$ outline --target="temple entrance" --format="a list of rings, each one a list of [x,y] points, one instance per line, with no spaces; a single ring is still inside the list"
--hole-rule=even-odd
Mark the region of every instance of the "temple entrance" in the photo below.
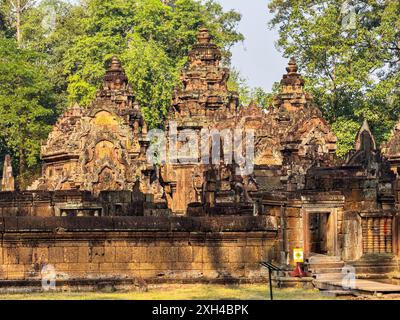
[[[172,210],[177,214],[185,214],[187,209],[188,204],[196,201],[196,196],[194,186],[193,168],[189,167],[181,167],[175,169],[175,174],[177,183],[175,193],[174,191],[173,197]]]
[[[314,213],[309,216],[310,236],[310,253],[326,254],[328,253],[327,234],[329,217],[329,213]]]
[[[305,213],[304,220],[305,224],[304,225],[305,247],[304,247],[306,255],[316,254],[331,255],[336,255],[337,243],[337,239],[336,220],[335,213],[329,211],[325,212],[315,211],[309,211]]]

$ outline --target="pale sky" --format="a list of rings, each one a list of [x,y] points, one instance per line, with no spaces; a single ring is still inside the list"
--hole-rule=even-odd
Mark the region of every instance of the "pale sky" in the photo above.
[[[267,7],[269,0],[216,0],[223,6],[225,10],[234,9],[242,14],[242,19],[239,25],[238,30],[246,37],[244,42],[236,45],[232,50],[233,55],[232,60],[232,64],[248,82],[251,87],[261,87],[267,91],[271,91],[273,83],[281,80],[288,62],[275,47],[275,42],[278,38],[278,34],[276,30],[271,31],[267,25],[271,17]]]

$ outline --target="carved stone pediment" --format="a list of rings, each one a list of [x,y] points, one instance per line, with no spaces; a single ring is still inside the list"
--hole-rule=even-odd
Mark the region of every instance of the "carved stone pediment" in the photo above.
[[[147,132],[147,127],[132,93],[123,69],[118,59],[114,57],[111,61],[111,65],[104,78],[103,85],[96,98],[90,106],[85,109],[80,107],[76,104],[67,110],[58,120],[47,140],[42,146],[43,176],[31,187],[49,190],[63,190],[74,189],[87,190],[96,193],[105,190],[132,190],[137,179],[141,174],[141,170],[146,167],[145,158],[141,144],[147,142],[144,136]]]

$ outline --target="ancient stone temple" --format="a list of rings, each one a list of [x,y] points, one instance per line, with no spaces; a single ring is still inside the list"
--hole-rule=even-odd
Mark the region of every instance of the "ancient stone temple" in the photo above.
[[[148,157],[152,141],[135,95],[118,58],[112,58],[96,98],[88,108],[75,104],[61,115],[41,149],[42,175],[26,190],[14,191],[10,159],[6,157],[0,195],[1,233],[0,280],[14,280],[14,285],[29,286],[40,285],[40,270],[50,263],[62,277],[61,284],[92,287],[104,284],[122,287],[149,282],[172,281],[209,281],[240,282],[265,280],[266,272],[259,267],[262,260],[274,261],[284,270],[292,270],[294,265],[294,249],[303,250],[306,261],[320,256],[319,266],[334,261],[336,265],[350,264],[361,274],[386,276],[397,269],[396,259],[399,253],[399,185],[400,134],[397,126],[389,142],[379,149],[367,122],[362,123],[353,148],[345,160],[336,157],[336,137],[313,99],[304,89],[305,82],[294,59],[290,60],[282,79],[280,90],[269,109],[263,110],[253,102],[248,106],[240,106],[237,93],[228,90],[229,70],[221,65],[221,51],[213,42],[209,30],[202,28],[188,58],[188,62],[181,74],[181,84],[174,92],[169,114],[165,122],[168,138],[164,144],[167,150],[165,161],[153,164]],[[244,156],[250,156],[249,145],[254,144],[250,172],[240,171],[242,163],[235,157],[226,162],[225,147],[236,143],[233,134],[240,131],[239,137],[251,137],[239,145]],[[208,151],[216,146],[223,151],[215,163]]]
[[[382,149],[383,154],[384,154],[390,163],[392,169],[394,173],[399,174],[398,167],[400,163],[400,120],[396,125],[392,132],[390,140],[383,144]]]
[[[85,190],[97,194],[101,191],[112,190],[132,190],[136,184],[142,183],[141,187],[149,187],[141,172],[146,169],[144,162],[147,143],[146,137],[147,127],[123,69],[118,59],[114,57],[104,78],[102,87],[93,103],[85,110],[77,104],[66,110],[64,114],[60,117],[42,148],[41,156],[43,161],[43,175],[34,183],[30,189],[37,190]]]
[[[182,87],[177,89],[174,95],[170,112],[167,121],[167,130],[174,130],[181,134],[188,129],[194,130],[197,137],[201,136],[200,129],[212,129],[228,123],[233,127],[235,123],[235,118],[238,107],[238,97],[236,93],[228,91],[227,84],[229,76],[229,70],[221,66],[221,52],[217,46],[211,42],[211,38],[207,29],[201,29],[198,35],[198,43],[194,45],[189,55],[189,61],[181,75]],[[205,166],[191,163],[183,154],[178,154],[178,159],[170,159],[169,163],[162,167],[161,176],[169,206],[173,212],[185,214],[190,203],[201,202],[202,193],[205,182]],[[183,141],[174,141],[169,144],[175,143],[178,151]],[[195,161],[199,159],[201,155],[197,153]]]
[[[366,121],[358,133],[354,151],[349,156],[345,164],[339,167],[321,168],[314,168],[308,172],[306,188],[312,195],[317,191],[322,194],[328,190],[333,196],[325,198],[332,203],[336,202],[334,206],[336,211],[330,211],[327,218],[332,218],[332,223],[337,226],[327,230],[325,242],[326,250],[332,250],[336,255],[340,255],[346,260],[356,260],[367,254],[392,253],[392,233],[393,219],[396,215],[393,185],[395,178],[387,160],[383,158],[377,149],[371,132]],[[325,211],[319,207],[318,211]]]
[[[334,160],[336,145],[336,138],[323,118],[321,112],[313,104],[312,98],[304,91],[304,81],[297,72],[297,65],[292,58],[281,82],[282,90],[275,100],[275,108],[271,108],[267,113],[253,103],[239,110],[239,104],[236,92],[228,92],[227,85],[230,71],[221,66],[221,52],[212,41],[207,29],[202,29],[198,36],[198,42],[189,54],[188,66],[181,72],[182,87],[175,92],[170,114],[167,120],[168,125],[174,123],[176,132],[181,133],[188,129],[194,129],[200,138],[202,129],[215,129],[219,131],[239,129],[255,131],[255,153],[254,157],[255,173],[250,177],[241,177],[232,173],[232,168],[221,163],[216,167],[180,162],[170,163],[162,167],[161,175],[168,204],[173,212],[185,214],[189,206],[204,201],[211,207],[218,206],[217,202],[232,202],[237,192],[245,193],[268,189],[296,188],[298,184],[304,186],[304,174],[309,167],[331,164]],[[244,202],[251,202],[249,193],[245,198],[241,197]],[[181,148],[178,141],[177,149]],[[226,141],[221,141],[222,146]],[[238,185],[240,190],[235,190]]]
[[[304,176],[307,170],[311,167],[328,166],[334,163],[336,147],[336,138],[326,121],[324,119],[321,112],[314,104],[312,99],[309,94],[304,91],[304,81],[301,76],[297,72],[298,68],[293,58],[287,68],[287,73],[281,81],[281,91],[275,98],[274,103],[276,107],[270,114],[271,122],[275,122],[277,135],[279,136],[281,146],[283,183],[288,191],[303,188],[305,183]]]

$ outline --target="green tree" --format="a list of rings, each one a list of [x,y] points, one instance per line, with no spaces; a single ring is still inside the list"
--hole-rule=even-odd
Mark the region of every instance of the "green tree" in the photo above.
[[[247,82],[247,81],[240,73],[237,69],[233,68],[231,68],[230,72],[230,76],[228,80],[228,89],[231,91],[237,92],[239,96],[239,99],[240,107],[244,107],[248,106],[251,101],[251,89]]]
[[[209,27],[217,44],[223,47],[224,63],[229,64],[230,55],[229,48],[244,37],[235,30],[241,15],[233,11],[224,12],[221,6],[214,1],[184,0],[171,1],[172,5],[167,5],[158,0],[84,0],[77,3],[62,0],[18,1],[2,0],[0,4],[0,33],[1,37],[0,60],[0,129],[0,152],[10,152],[19,162],[17,166],[22,174],[34,166],[38,158],[40,146],[39,140],[46,138],[50,125],[67,105],[76,101],[86,106],[93,100],[111,56],[115,54],[120,56],[150,126],[160,126],[169,106],[174,87],[179,84],[179,73],[186,61],[186,55],[195,42],[198,29],[202,26]],[[17,13],[14,7],[20,5],[22,9]]]
[[[122,54],[121,58],[124,64],[126,72],[128,73],[130,82],[135,89],[136,94],[136,98],[140,101],[144,115],[147,120],[150,127],[158,127],[162,125],[162,120],[167,114],[171,101],[171,95],[175,86],[179,79],[179,73],[174,63],[168,56],[165,51],[160,48],[154,40],[145,41],[138,33],[129,35],[129,41],[130,45],[126,51]]]
[[[269,5],[270,11],[275,15],[269,25],[278,29],[279,33],[278,47],[282,48],[286,57],[295,56],[307,81],[307,90],[313,94],[317,103],[333,126],[339,137],[339,155],[347,152],[353,143],[356,131],[354,123],[360,123],[364,116],[370,123],[378,141],[385,140],[399,115],[399,95],[400,43],[400,2],[388,0],[365,0],[361,1],[325,0],[312,1],[306,0],[273,0]],[[349,125],[347,133],[343,135],[343,125]]]
[[[6,34],[10,33],[10,27],[8,23],[4,9],[4,8],[5,7],[0,5],[0,32],[4,34]]]
[[[248,84],[246,79],[242,77],[239,71],[232,67],[228,84],[228,89],[232,91],[236,91],[239,96],[240,107],[246,107],[252,102],[257,103],[261,108],[266,109],[272,106],[274,94],[278,94],[279,83],[274,83],[272,90],[272,92],[266,92],[263,88],[259,87],[251,88]]]
[[[46,61],[48,67],[46,73],[48,77],[52,79],[53,89],[54,95],[56,99],[56,115],[60,113],[65,108],[68,103],[67,84],[67,78],[64,72],[64,62],[66,53],[72,46],[78,36],[83,34],[80,21],[85,15],[83,7],[69,4],[61,0],[43,0],[36,6],[32,8],[25,13],[21,28],[23,43],[24,47],[40,54]]]
[[[3,0],[0,4],[0,8],[9,24],[13,26],[13,30],[16,39],[19,45],[23,44],[22,43],[22,30],[23,20],[26,12],[33,8],[37,1],[35,0]]]
[[[49,122],[52,118],[52,87],[49,81],[45,76],[46,72],[41,56],[29,50],[20,48],[15,39],[0,37],[0,141],[4,141],[5,146],[10,153],[19,159],[19,172],[22,177],[27,173],[28,169],[32,167],[36,164],[40,150],[40,140],[45,139],[50,129]]]
[[[232,44],[243,39],[242,35],[236,31],[237,24],[240,19],[240,15],[234,11],[224,12],[219,4],[211,0],[204,3],[196,0],[176,0],[172,7],[157,0],[87,0],[84,5],[85,16],[79,20],[83,34],[77,36],[71,47],[65,54],[62,62],[67,79],[68,95],[71,102],[77,101],[83,105],[88,105],[93,99],[98,86],[104,73],[104,69],[111,56],[115,54],[121,56],[137,96],[144,110],[147,120],[151,126],[158,126],[162,124],[163,117],[166,113],[173,89],[178,83],[178,74],[185,62],[188,51],[195,42],[198,29],[202,26],[207,26],[213,35],[216,42],[224,48],[225,63],[229,63],[229,49]]]

